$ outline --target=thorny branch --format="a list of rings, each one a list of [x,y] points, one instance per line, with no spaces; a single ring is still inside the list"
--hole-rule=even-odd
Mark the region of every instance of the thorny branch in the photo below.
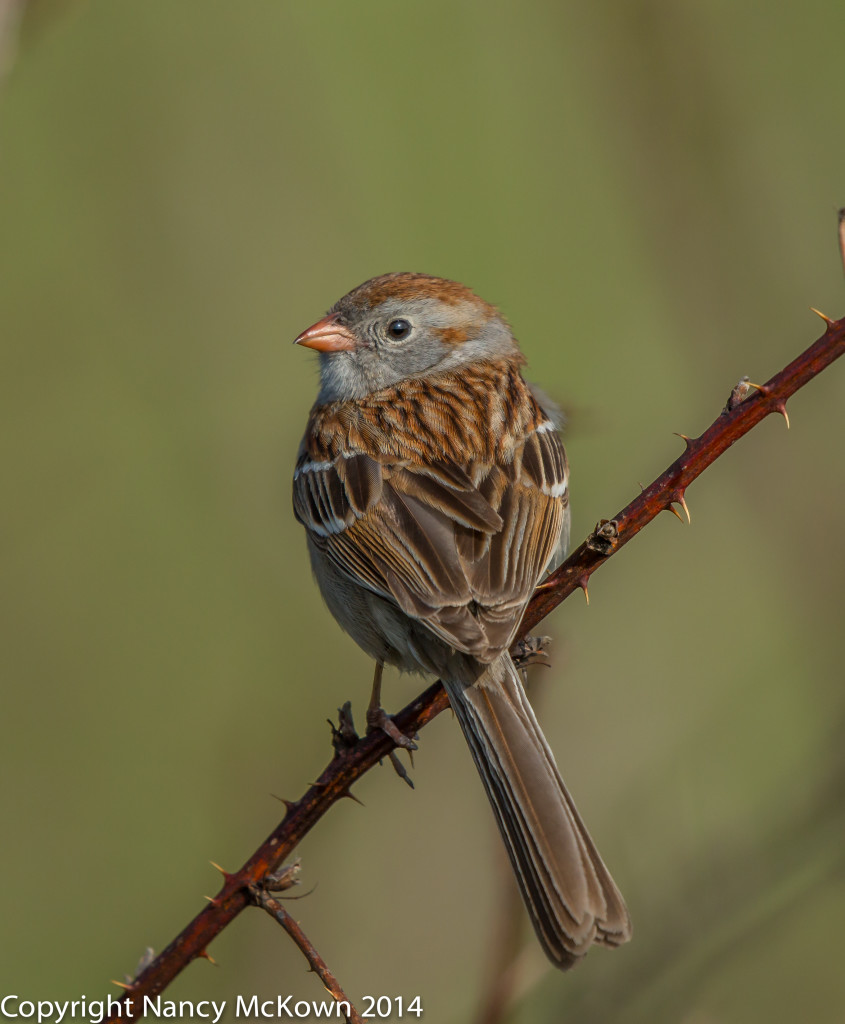
[[[721,414],[700,437],[693,439],[680,435],[686,445],[683,454],[634,500],[612,519],[601,521],[593,532],[546,581],[538,587],[522,621],[521,630],[528,633],[576,588],[586,589],[588,579],[601,565],[662,511],[667,510],[677,513],[673,504],[681,505],[689,517],[684,496],[687,488],[707,467],[761,420],[773,413],[780,413],[790,426],[785,403],[794,393],[841,355],[845,349],[845,319],[833,322],[820,313],[828,328],[818,340],[764,385],[751,384],[744,377],[732,391]]]
[[[689,484],[729,447],[772,412],[786,416],[785,402],[798,390],[845,352],[845,319],[834,322],[823,316],[827,327],[822,337],[764,385],[753,385],[744,380],[734,389],[723,412],[698,439],[683,438],[686,448],[680,457],[633,501],[610,520],[603,520],[557,571],[537,588],[524,617],[516,640],[520,640],[577,588],[585,589],[590,576],[659,513],[678,504],[686,510],[684,495]],[[158,994],[195,958],[206,955],[206,946],[251,902],[268,874],[274,872],[328,810],[341,798],[351,797],[350,787],[392,751],[394,743],[379,729],[362,738],[336,742],[335,755],[319,778],[298,801],[287,802],[284,820],[236,873],[223,872],[225,882],[219,893],[153,961],[126,988],[124,999],[133,999],[131,1013],[124,1003],[110,1021],[134,1019],[143,1001],[141,996]],[[413,736],[449,705],[443,686],[437,681],[393,717],[397,728],[407,736]]]

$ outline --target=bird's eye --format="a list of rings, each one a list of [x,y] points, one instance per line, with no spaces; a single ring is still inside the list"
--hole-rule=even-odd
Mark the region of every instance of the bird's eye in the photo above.
[[[391,340],[400,341],[408,337],[412,329],[411,323],[405,319],[398,318],[390,321],[387,330],[389,336]]]

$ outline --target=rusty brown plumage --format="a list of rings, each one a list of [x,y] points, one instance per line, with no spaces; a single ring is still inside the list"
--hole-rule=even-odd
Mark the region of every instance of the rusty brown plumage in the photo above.
[[[296,515],[313,531],[315,542],[340,566],[365,578],[369,586],[415,614],[450,645],[487,664],[509,646],[524,605],[556,545],[567,503],[565,453],[547,418],[520,374],[517,358],[475,366],[460,374],[449,372],[408,379],[362,400],[329,403],[312,410],[297,469],[294,493]],[[406,521],[409,503],[417,523],[428,523],[429,533],[439,530],[442,515],[451,525],[449,534],[441,534],[436,553]],[[414,554],[412,567],[395,574],[393,552],[402,548]]]
[[[367,450],[377,438],[382,450],[400,458],[419,459],[446,459],[461,464],[467,461],[466,453],[472,451],[474,458],[489,462],[500,445],[505,452],[512,452],[517,439],[547,419],[521,375],[517,358],[493,363],[476,365],[460,373],[450,372],[406,379],[386,390],[375,392],[363,399],[316,406],[311,411],[304,441],[308,456],[315,461],[327,461],[346,449]],[[476,415],[467,415],[467,410],[476,410]]]
[[[461,303],[471,304],[488,316],[497,314],[496,308],[478,297],[471,289],[462,283],[426,274],[407,272],[395,272],[367,280],[345,296],[333,309],[345,304],[360,308],[377,306],[389,300],[416,300],[428,298],[450,305]]]

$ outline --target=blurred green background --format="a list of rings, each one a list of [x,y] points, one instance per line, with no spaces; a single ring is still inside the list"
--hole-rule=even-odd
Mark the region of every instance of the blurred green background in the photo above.
[[[835,242],[836,209],[845,204],[845,104],[841,53],[845,8],[830,4],[464,2],[176,3],[157,0],[40,4],[27,14],[0,93],[0,444],[3,448],[0,990],[38,998],[100,997],[135,966],[147,945],[162,949],[219,886],[208,859],[236,868],[281,817],[274,795],[299,797],[330,755],[327,717],[351,697],[361,725],[372,668],[321,606],[288,496],[295,451],[316,387],[316,361],[289,342],[353,285],[385,270],[421,270],[463,280],[504,310],[523,344],[532,377],[569,410],[575,541],[624,505],[680,452],[676,431],[697,435],[715,418],[740,374],[764,381],[821,333],[808,307],[845,314],[845,285]],[[554,667],[535,680],[546,730],[577,801],[632,909],[636,938],[620,952],[596,951],[570,976],[551,971],[532,941],[521,960],[513,1022],[841,1022],[845,997],[841,929],[845,900],[843,625],[845,366],[835,365],[790,402],[791,430],[771,416],[690,487],[691,529],[664,515],[593,580],[589,609],[578,594],[552,617]],[[291,908],[350,994],[421,995],[427,1021],[472,1022],[489,977],[490,939],[511,884],[500,875],[493,821],[454,722],[445,714],[422,734],[413,794],[383,767],[360,785],[301,846],[304,887],[317,890]],[[231,998],[236,994],[323,996],[292,943],[258,911],[243,914],[210,949],[220,966],[197,962],[166,993],[174,999]],[[386,706],[404,705],[420,684],[389,676]]]

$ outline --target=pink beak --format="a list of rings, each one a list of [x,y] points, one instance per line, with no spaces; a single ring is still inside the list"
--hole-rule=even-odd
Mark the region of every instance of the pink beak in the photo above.
[[[357,341],[353,334],[346,328],[338,323],[338,314],[332,314],[323,318],[297,337],[293,343],[322,352],[330,352],[351,351],[357,347]]]

